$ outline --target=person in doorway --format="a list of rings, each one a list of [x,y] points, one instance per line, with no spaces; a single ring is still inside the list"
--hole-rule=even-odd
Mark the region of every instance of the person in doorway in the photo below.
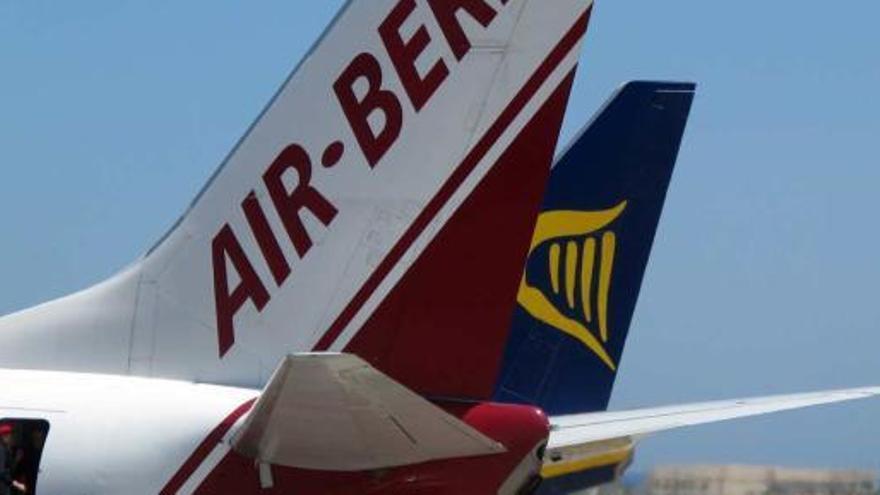
[[[13,479],[12,473],[13,453],[13,438],[14,428],[12,424],[8,423],[0,423],[0,495],[12,495],[18,493],[26,493],[27,490],[25,485],[19,481]]]
[[[45,432],[40,426],[33,423],[28,423],[20,432],[23,444],[16,451],[16,462],[12,471],[13,479],[22,483],[28,489],[22,493],[25,495],[33,495],[35,492],[37,477],[39,470],[38,464],[42,451],[45,440]],[[24,439],[30,437],[30,442]]]

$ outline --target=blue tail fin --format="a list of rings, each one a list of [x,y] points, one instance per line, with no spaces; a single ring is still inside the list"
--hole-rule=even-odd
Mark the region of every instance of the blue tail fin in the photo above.
[[[694,94],[695,84],[683,83],[633,82],[624,85],[564,152],[552,171],[521,282],[495,398],[500,401],[536,404],[552,415],[604,410],[608,403],[647,262]]]

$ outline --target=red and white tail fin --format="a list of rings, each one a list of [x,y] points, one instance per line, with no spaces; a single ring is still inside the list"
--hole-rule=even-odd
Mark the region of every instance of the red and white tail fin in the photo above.
[[[542,0],[350,0],[171,231],[138,262],[109,281],[81,293],[0,319],[0,366],[34,367],[172,377],[241,385],[262,385],[283,356],[293,351],[345,347],[447,223],[483,184],[492,184],[494,193],[467,211],[497,208],[490,199],[499,199],[523,220],[501,227],[495,241],[527,244],[590,12],[592,0],[554,0],[552,9]],[[387,345],[387,335],[367,346]],[[495,165],[510,162],[502,175]],[[517,154],[508,152],[520,136]],[[508,184],[520,187],[505,194]]]

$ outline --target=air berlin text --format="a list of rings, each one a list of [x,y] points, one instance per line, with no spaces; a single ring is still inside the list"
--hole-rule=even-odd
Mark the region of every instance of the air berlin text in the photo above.
[[[288,281],[294,271],[285,253],[291,250],[302,260],[312,248],[313,242],[300,217],[306,211],[328,228],[338,213],[337,208],[312,185],[313,161],[303,147],[294,143],[285,147],[263,172],[262,181],[271,203],[287,234],[287,239],[278,239],[273,232],[257,193],[252,190],[241,203],[241,210],[262,258],[278,288]],[[405,93],[405,100],[417,114],[422,110],[450,75],[455,63],[462,60],[471,49],[472,44],[459,21],[466,15],[487,29],[499,12],[485,0],[427,0],[427,4],[452,53],[454,61],[438,57],[432,63],[420,64],[428,70],[417,70],[417,63],[433,40],[425,24],[418,25],[413,34],[404,39],[402,27],[418,10],[415,0],[400,0],[377,29],[386,54]],[[341,110],[368,165],[374,169],[394,145],[404,127],[403,98],[383,84],[384,76],[382,66],[374,53],[364,52],[355,56],[331,85]],[[271,295],[230,224],[226,222],[212,240],[212,257],[219,354],[221,359],[235,343],[234,318],[248,301],[260,312],[270,303]],[[336,142],[327,148],[320,160],[325,167],[333,167],[342,157],[343,144]],[[288,171],[296,171],[299,183],[291,189],[282,179]],[[238,283],[231,288],[228,265],[236,271]],[[370,117],[381,114],[383,124],[377,129]],[[494,0],[502,6],[509,0]],[[355,91],[365,86],[367,91]]]

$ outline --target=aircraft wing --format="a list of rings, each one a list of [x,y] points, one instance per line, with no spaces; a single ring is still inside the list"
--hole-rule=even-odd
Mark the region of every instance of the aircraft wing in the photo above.
[[[284,359],[263,391],[241,428],[232,439],[233,448],[246,457],[265,463],[308,469],[340,471],[357,471],[386,468],[443,459],[496,454],[506,451],[504,447],[380,372],[358,357],[348,354],[312,353],[289,355]]]
[[[591,446],[602,445],[611,441],[625,441],[665,430],[801,408],[818,405],[867,398],[880,395],[880,386],[809,393],[761,397],[622,411],[590,413],[551,417],[552,430],[548,444],[546,460],[542,472],[550,477],[577,471],[583,468],[583,462],[589,462],[588,452],[592,452]]]

